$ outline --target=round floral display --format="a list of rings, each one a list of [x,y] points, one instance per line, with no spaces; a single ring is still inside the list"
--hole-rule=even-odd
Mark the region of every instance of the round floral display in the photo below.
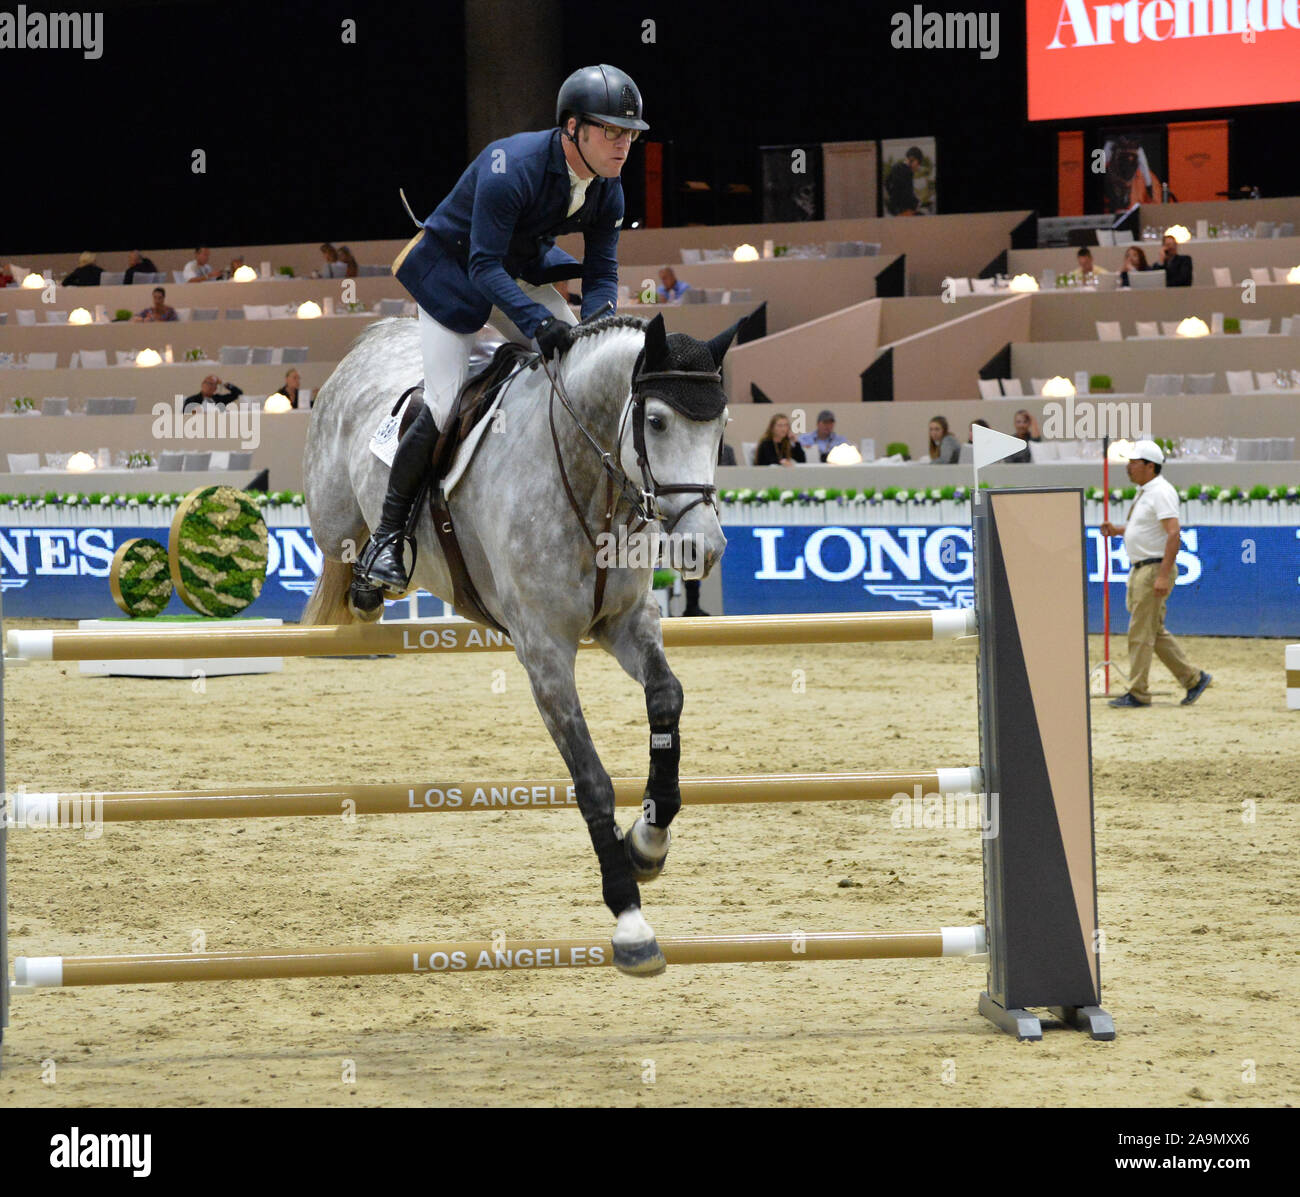
[[[169,559],[171,578],[181,599],[200,615],[220,617],[237,615],[257,598],[265,581],[268,555],[268,532],[256,502],[243,492],[230,487],[204,487],[190,493],[179,506],[170,528]]]
[[[167,549],[155,539],[134,538],[126,541],[116,550],[110,568],[110,590],[115,603],[124,613],[133,618],[147,618],[159,615],[169,604],[173,591],[173,584],[170,575]]]

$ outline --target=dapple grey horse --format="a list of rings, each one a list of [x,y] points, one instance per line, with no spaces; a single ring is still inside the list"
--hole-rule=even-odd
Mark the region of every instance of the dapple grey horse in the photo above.
[[[678,725],[684,694],[665,657],[658,609],[650,590],[654,563],[643,550],[608,570],[600,613],[594,611],[597,554],[588,536],[605,525],[608,472],[621,483],[612,523],[615,539],[637,531],[640,516],[659,515],[640,535],[670,530],[699,551],[682,573],[701,578],[716,564],[726,546],[716,508],[715,469],[727,416],[719,369],[739,323],[707,343],[664,331],[663,321],[611,316],[575,328],[573,344],[555,366],[524,368],[507,383],[495,418],[448,502],[466,563],[487,612],[508,630],[542,717],[570,772],[601,870],[603,898],[618,922],[612,937],[614,964],[634,976],[659,973],[666,963],[642,911],[638,882],[657,877],[668,851],[669,825],[680,806]],[[354,618],[347,600],[353,562],[380,516],[389,468],[368,448],[372,434],[399,394],[419,379],[423,369],[416,321],[380,320],[366,329],[321,389],[311,414],[304,463],[306,501],[314,537],[324,556],[323,571],[304,615],[304,623],[346,623]],[[645,805],[625,838],[616,823],[613,787],[592,742],[576,688],[574,668],[579,640],[593,636],[644,689],[652,739]],[[411,583],[451,602],[451,579],[425,504],[416,530],[417,562]],[[643,400],[640,438],[635,437],[634,368],[638,368],[636,392]],[[562,467],[588,530],[584,531],[563,486]],[[555,399],[551,371],[572,410]],[[592,440],[609,453],[604,463]]]

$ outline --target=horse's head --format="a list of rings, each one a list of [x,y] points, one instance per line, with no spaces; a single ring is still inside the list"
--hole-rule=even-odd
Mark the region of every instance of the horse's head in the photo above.
[[[720,443],[728,418],[725,393],[721,384],[721,363],[739,328],[740,321],[706,343],[680,333],[666,334],[661,314],[647,324],[643,351],[632,371],[631,400],[620,443],[621,463],[627,474],[655,497],[667,540],[668,562],[688,579],[705,577],[719,560],[726,545],[717,509],[715,477]]]

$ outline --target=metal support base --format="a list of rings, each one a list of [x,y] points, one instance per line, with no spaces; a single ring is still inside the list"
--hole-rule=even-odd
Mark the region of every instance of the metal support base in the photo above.
[[[1115,1029],[1112,1017],[1105,1010],[1098,1006],[1063,1006],[1051,1008],[1052,1013],[1064,1023],[1080,1031],[1087,1031],[1093,1040],[1108,1041],[1115,1039]]]
[[[1004,1008],[993,1000],[987,992],[981,992],[979,1000],[978,1011],[1002,1030],[1015,1036],[1020,1041],[1042,1041],[1042,1030],[1040,1019],[1026,1010],[1017,1008]],[[1108,1041],[1115,1039],[1115,1029],[1112,1017],[1100,1006],[1059,1006],[1050,1008],[1051,1013],[1066,1026],[1088,1033],[1093,1040]]]

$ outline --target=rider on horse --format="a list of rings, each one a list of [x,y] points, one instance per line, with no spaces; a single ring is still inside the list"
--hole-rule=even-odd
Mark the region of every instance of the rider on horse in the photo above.
[[[616,248],[625,210],[620,174],[634,140],[646,129],[639,90],[627,74],[606,64],[576,70],[563,84],[557,97],[556,128],[513,135],[488,144],[394,262],[394,273],[417,301],[426,401],[398,445],[380,521],[356,569],[371,584],[400,593],[408,580],[402,557],[403,533],[431,459],[439,418],[447,413],[466,380],[475,336],[490,317],[508,338],[534,346],[547,360],[567,349],[576,318],[552,283],[581,276],[584,319],[616,304],[618,289]],[[554,245],[557,235],[582,230],[586,249],[582,264]]]

